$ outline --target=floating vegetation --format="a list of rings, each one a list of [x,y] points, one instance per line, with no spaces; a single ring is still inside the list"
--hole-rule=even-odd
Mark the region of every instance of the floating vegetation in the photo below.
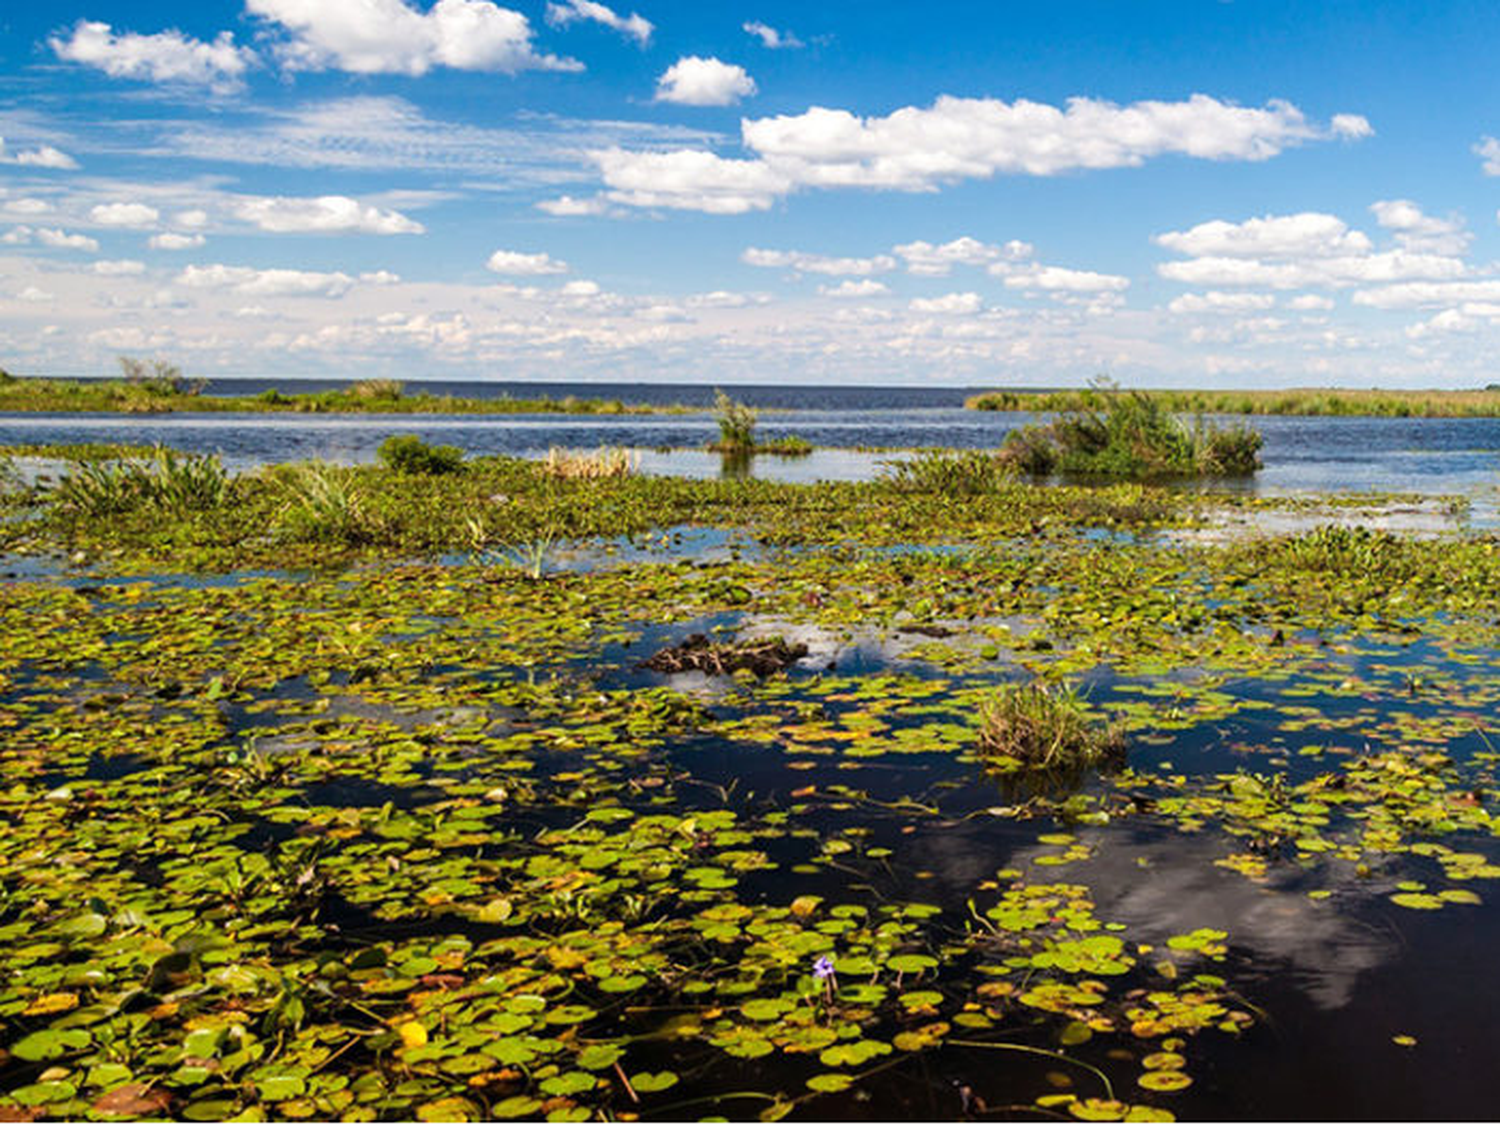
[[[714,675],[725,675],[744,670],[760,677],[783,671],[808,655],[808,647],[804,643],[791,644],[779,637],[740,642],[712,642],[705,634],[696,633],[690,635],[677,645],[661,650],[642,663],[642,667],[655,671],[672,674],[688,671],[700,671]]]

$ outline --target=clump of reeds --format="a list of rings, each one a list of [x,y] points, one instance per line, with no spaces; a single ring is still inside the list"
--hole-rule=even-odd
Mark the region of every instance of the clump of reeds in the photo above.
[[[157,447],[149,458],[80,462],[59,480],[50,498],[58,508],[76,515],[102,516],[149,508],[171,513],[215,508],[224,502],[229,488],[229,476],[218,457],[179,453],[169,448]]]
[[[381,523],[369,510],[352,472],[320,461],[277,467],[269,476],[284,489],[286,498],[276,518],[275,530],[284,537],[296,540],[358,546],[375,541],[380,537]]]
[[[355,382],[348,389],[347,394],[352,398],[369,401],[378,400],[395,400],[401,398],[404,390],[404,382],[389,378],[370,378]]]
[[[1139,391],[1124,391],[1105,380],[1079,395],[1078,404],[1047,423],[1025,426],[1009,434],[999,452],[1000,460],[1027,474],[1044,475],[1055,472],[1134,478],[1248,474],[1259,468],[1260,433],[1245,425],[1217,428],[1200,418],[1191,426],[1179,420],[1161,398]]]
[[[464,450],[452,445],[429,445],[413,434],[389,435],[376,450],[379,461],[388,468],[396,472],[409,475],[439,475],[460,471],[463,467]]]
[[[629,477],[635,471],[636,459],[628,449],[614,447],[602,447],[595,451],[570,451],[552,447],[541,463],[542,471],[547,475],[563,479],[597,480]]]
[[[1016,470],[1011,464],[989,451],[968,450],[964,451],[927,451],[910,458],[889,463],[888,480],[897,488],[904,491],[936,493],[942,495],[971,495],[995,491],[1015,483]]]
[[[1027,770],[1065,770],[1092,765],[1124,755],[1123,729],[1117,724],[1102,724],[1090,711],[1081,692],[1069,685],[1034,682],[1001,686],[980,707],[979,750],[989,766],[1002,771]]]

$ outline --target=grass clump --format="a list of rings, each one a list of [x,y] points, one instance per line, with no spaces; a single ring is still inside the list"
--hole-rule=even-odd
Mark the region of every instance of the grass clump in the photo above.
[[[1140,391],[1125,391],[1103,380],[1080,396],[1077,404],[1048,423],[1025,426],[1008,435],[998,454],[1000,461],[1032,476],[1059,473],[1135,478],[1178,476],[1219,476],[1251,474],[1260,467],[1258,453],[1263,440],[1258,432],[1246,426],[1214,427],[1200,418],[1190,426],[1173,415],[1160,398]]]
[[[404,384],[401,380],[386,378],[371,378],[354,382],[346,392],[348,396],[356,400],[369,401],[391,401],[398,400],[403,396]]]
[[[80,462],[57,482],[50,499],[58,509],[74,516],[107,516],[149,508],[173,514],[217,508],[225,502],[231,481],[218,457],[184,454],[158,446],[150,458]]]
[[[721,390],[716,390],[715,405],[716,420],[720,435],[719,440],[709,447],[715,451],[732,453],[753,451],[755,447],[754,431],[758,420],[757,412],[752,408],[731,398]]]
[[[541,465],[542,471],[548,476],[571,480],[596,480],[629,477],[635,469],[635,460],[627,449],[615,447],[602,447],[596,451],[575,452],[551,447]]]
[[[1123,729],[1117,724],[1101,725],[1089,711],[1083,694],[1068,684],[1033,683],[1004,685],[980,705],[979,751],[989,767],[1003,773],[1020,770],[1069,770],[1121,758],[1124,752]]]
[[[990,451],[927,451],[909,459],[890,462],[886,478],[897,490],[945,495],[972,495],[997,491],[1015,483],[1016,469],[1012,464]]]
[[[813,444],[801,436],[795,435],[783,435],[754,445],[753,449],[757,453],[763,453],[775,456],[790,458],[798,458],[811,455],[814,450]]]
[[[355,472],[317,461],[278,467],[271,477],[282,487],[285,498],[273,526],[280,537],[300,541],[346,546],[362,546],[381,540],[381,522],[368,509]]]
[[[396,472],[411,475],[436,475],[457,472],[463,468],[464,451],[453,445],[429,445],[413,434],[388,436],[377,449],[377,456],[381,464]]]

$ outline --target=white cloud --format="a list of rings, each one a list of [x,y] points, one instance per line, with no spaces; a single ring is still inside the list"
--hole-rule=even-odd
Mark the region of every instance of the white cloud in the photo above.
[[[651,22],[634,12],[628,17],[622,17],[609,7],[594,0],[563,0],[563,2],[549,2],[546,9],[546,20],[550,25],[560,27],[579,21],[594,21],[632,38],[643,48],[648,45],[655,26]]]
[[[48,213],[54,210],[52,204],[40,199],[25,197],[10,200],[6,200],[0,207],[9,214],[31,216]]]
[[[383,286],[399,284],[401,280],[400,275],[384,269],[375,271],[360,273],[359,280],[364,283]]]
[[[13,245],[23,245],[34,241],[47,247],[61,249],[73,249],[95,252],[99,250],[99,243],[94,239],[85,235],[67,232],[56,228],[34,228],[22,225],[13,228],[0,238],[0,242]]]
[[[1333,215],[1313,211],[1283,216],[1268,215],[1238,223],[1217,220],[1201,223],[1186,231],[1175,231],[1157,235],[1154,241],[1161,246],[1192,257],[1298,259],[1310,257],[1340,257],[1367,253],[1373,248],[1370,240],[1361,232],[1349,229],[1345,223]]]
[[[804,47],[803,42],[791,31],[780,31],[760,21],[748,21],[741,26],[744,31],[760,40],[763,46],[769,49],[792,49]]]
[[[1484,173],[1491,176],[1500,176],[1500,140],[1492,136],[1485,136],[1472,147],[1472,151],[1483,160],[1482,168]]]
[[[741,120],[742,143],[755,159],[729,160],[707,151],[595,153],[615,200],[638,206],[670,206],[728,214],[769,207],[775,198],[801,188],[865,188],[930,192],[948,183],[1003,174],[1053,175],[1076,170],[1138,166],[1153,157],[1175,154],[1203,159],[1261,161],[1306,142],[1361,135],[1357,117],[1340,116],[1338,123],[1319,127],[1288,102],[1275,100],[1260,108],[1236,106],[1201,94],[1179,102],[1146,101],[1123,105],[1090,98],[1071,98],[1064,109],[1036,102],[942,96],[929,107],[907,106],[883,117],[863,118],[844,110],[813,106],[802,114]],[[726,205],[722,181],[729,175],[756,188],[733,192],[737,205]],[[653,192],[648,185],[670,171],[670,191]]]
[[[890,288],[883,283],[866,278],[858,281],[846,280],[835,286],[819,286],[819,293],[827,297],[838,299],[858,299],[885,296],[890,294]]]
[[[1367,119],[1360,115],[1341,113],[1333,115],[1330,121],[1330,129],[1335,136],[1348,140],[1364,139],[1374,135],[1374,131]]]
[[[1181,295],[1170,302],[1167,307],[1170,312],[1177,314],[1220,313],[1239,313],[1269,309],[1275,305],[1275,298],[1270,294],[1247,293],[1227,293],[1219,291],[1210,291],[1203,293],[1190,293]]]
[[[117,260],[100,260],[92,263],[91,269],[96,274],[103,276],[130,276],[145,273],[145,264],[137,260],[119,259]]]
[[[593,216],[607,214],[611,209],[609,202],[602,197],[578,198],[568,195],[564,195],[553,199],[544,200],[536,203],[537,208],[549,214],[559,217]]]
[[[1236,258],[1212,257],[1160,264],[1157,268],[1161,277],[1193,285],[1228,286],[1249,286],[1282,289],[1317,287],[1340,287],[1362,283],[1397,282],[1409,279],[1442,279],[1459,277],[1467,271],[1461,259],[1437,255],[1413,254],[1402,251],[1389,251],[1357,257],[1317,258],[1299,262],[1265,262]]]
[[[832,276],[867,276],[891,271],[897,266],[895,259],[885,254],[867,258],[835,258],[798,251],[785,251],[748,248],[741,254],[741,261],[748,265],[764,268],[783,268],[801,272],[817,273]]]
[[[602,291],[600,286],[592,280],[575,280],[566,283],[558,289],[558,293],[566,297],[579,298],[595,297],[601,295]]]
[[[1335,301],[1330,298],[1315,294],[1303,294],[1286,301],[1286,308],[1299,311],[1326,311],[1335,307]]]
[[[52,146],[44,144],[32,149],[11,151],[7,146],[4,139],[0,136],[0,164],[37,167],[61,170],[75,170],[80,166],[72,157]]]
[[[893,252],[906,261],[908,272],[922,276],[946,276],[954,265],[984,266],[1000,260],[1021,261],[1030,258],[1034,252],[1034,246],[1015,239],[1002,245],[990,245],[964,235],[940,246],[921,240],[896,246]]]
[[[1381,309],[1411,308],[1455,305],[1464,302],[1500,303],[1500,279],[1473,281],[1415,281],[1356,291],[1351,298],[1354,304]]]
[[[567,273],[569,268],[566,262],[554,259],[547,253],[528,253],[505,250],[496,250],[488,259],[487,268],[497,273],[512,275],[535,276]]]
[[[209,217],[203,209],[190,209],[179,212],[175,217],[176,224],[183,227],[194,230],[202,229],[208,225]]]
[[[46,303],[55,300],[54,294],[34,286],[26,286],[15,294],[16,299],[30,303]]]
[[[756,84],[743,68],[712,57],[686,56],[678,60],[659,77],[656,95],[656,101],[695,106],[728,106],[757,92]]]
[[[718,309],[741,308],[751,305],[768,303],[763,296],[720,290],[689,296],[684,303],[690,308]]]
[[[362,74],[394,73],[420,77],[436,66],[511,74],[526,70],[580,71],[583,66],[574,60],[536,53],[531,43],[533,32],[525,15],[484,0],[440,0],[427,12],[418,11],[400,0],[246,0],[246,11],[283,26],[289,37],[278,45],[278,55],[290,70],[317,70],[331,68]]]
[[[202,234],[184,234],[168,232],[154,235],[148,241],[148,248],[158,250],[177,251],[200,248],[205,244],[206,240]]]
[[[1130,280],[1122,276],[1056,266],[1034,265],[1018,268],[1002,261],[990,267],[989,272],[1004,279],[1004,284],[1010,289],[1037,290],[1061,293],[1117,293],[1129,288]]]
[[[1463,221],[1458,218],[1443,219],[1425,215],[1417,204],[1408,200],[1383,200],[1372,204],[1370,209],[1382,227],[1394,232],[1398,243],[1407,250],[1445,255],[1463,254],[1467,249],[1472,236],[1463,229]]]
[[[241,87],[244,73],[257,60],[253,50],[235,45],[231,32],[223,32],[211,43],[191,38],[176,29],[150,35],[131,33],[115,34],[108,23],[81,20],[73,27],[71,37],[53,36],[48,42],[59,58],[98,68],[112,77],[144,80],[164,84],[180,83],[206,86],[223,92]]]
[[[317,197],[255,197],[246,199],[235,207],[235,215],[269,233],[362,233],[386,235],[423,233],[425,228],[401,213],[368,205],[346,196],[330,195]]]
[[[177,282],[190,288],[203,289],[226,289],[241,294],[260,297],[295,296],[340,297],[355,284],[355,279],[341,272],[330,273],[289,269],[263,269],[215,264],[207,266],[188,266],[178,275]]]
[[[148,227],[158,222],[160,214],[157,209],[148,205],[134,202],[117,202],[93,206],[89,213],[90,219],[99,226],[136,229]]]
[[[951,315],[971,315],[978,312],[982,307],[982,301],[978,293],[971,292],[947,294],[936,298],[915,298],[910,303],[911,310],[920,313]]]
[[[659,207],[700,211],[717,214],[734,214],[769,209],[778,197],[790,190],[792,182],[760,161],[725,159],[706,151],[638,152],[612,149],[592,154],[609,188],[608,197],[613,201],[639,207]]]

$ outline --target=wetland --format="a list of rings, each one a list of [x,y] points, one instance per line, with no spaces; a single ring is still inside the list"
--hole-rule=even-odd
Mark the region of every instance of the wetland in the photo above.
[[[721,475],[709,417],[461,419],[0,417],[0,441],[169,443],[178,453],[72,461],[58,448],[15,449],[0,524],[0,756],[0,1120],[963,1119],[1489,1118],[1500,844],[1497,715],[1500,549],[1492,527],[1495,442],[1487,419],[1265,419],[1261,474],[1211,483],[1034,481],[950,455],[858,453],[851,444],[999,448],[997,415],[937,407],[861,429],[855,412],[764,417],[765,430],[809,437],[815,453]],[[375,458],[380,442],[407,431],[469,451],[456,470]],[[618,473],[549,472],[548,446],[644,448]],[[1098,753],[1031,757],[1012,722],[1075,734]]]

